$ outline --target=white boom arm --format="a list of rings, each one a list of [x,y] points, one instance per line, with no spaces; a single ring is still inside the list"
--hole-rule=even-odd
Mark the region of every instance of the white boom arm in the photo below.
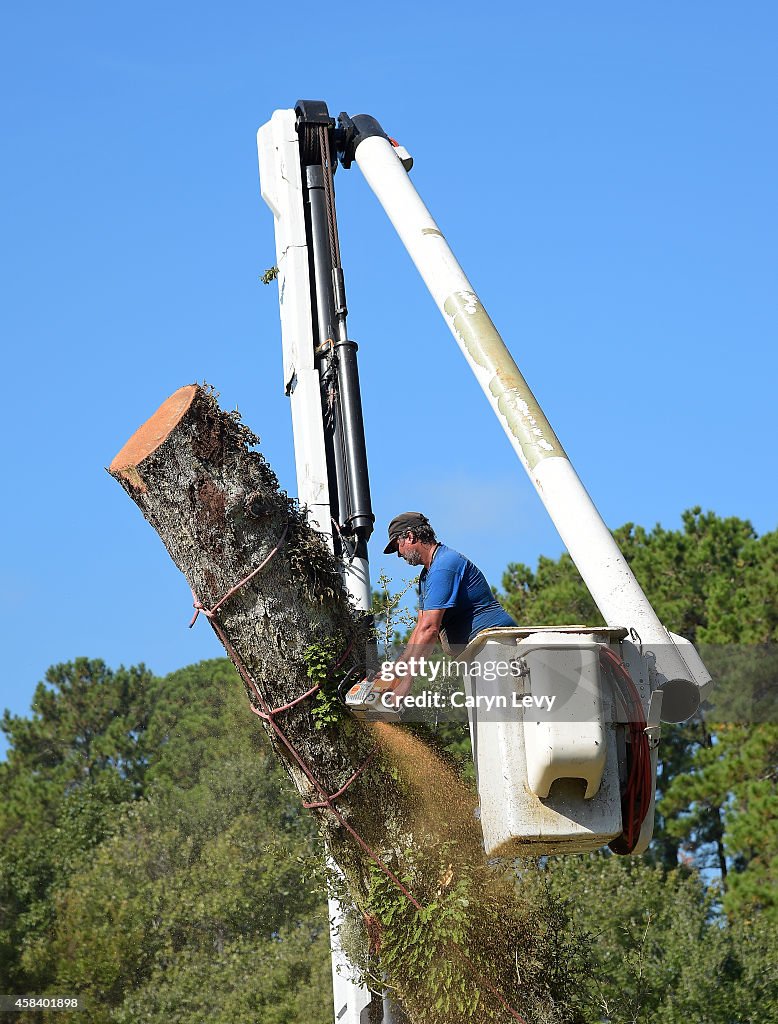
[[[583,485],[562,446],[443,235],[416,190],[391,142],[365,118],[368,133],[356,146],[354,159],[391,220],[548,512],[608,626],[633,628],[639,635],[644,649],[654,653],[660,686],[664,690],[663,720],[680,722],[693,714],[712,679],[690,642],[669,633],[658,618]]]

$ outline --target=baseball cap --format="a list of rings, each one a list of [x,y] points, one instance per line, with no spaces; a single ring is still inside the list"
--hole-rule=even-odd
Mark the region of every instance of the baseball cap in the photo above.
[[[405,512],[398,515],[392,519],[388,527],[388,532],[389,542],[384,550],[384,554],[388,554],[396,552],[397,548],[397,539],[408,530],[412,530],[421,526],[429,526],[429,520],[422,513],[416,512]]]

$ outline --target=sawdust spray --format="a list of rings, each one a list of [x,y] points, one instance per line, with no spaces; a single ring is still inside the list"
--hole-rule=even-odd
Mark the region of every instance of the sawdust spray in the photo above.
[[[424,1020],[426,1024],[493,1024],[524,1019],[532,1024],[560,1024],[574,1019],[565,1008],[563,973],[566,915],[552,902],[532,866],[486,859],[476,813],[477,797],[450,766],[420,738],[403,727],[377,722],[370,727],[383,755],[385,769],[391,772],[402,790],[406,840],[402,849],[394,850],[397,873],[423,909],[418,911],[383,874],[376,871],[371,896],[372,946],[380,961],[383,978],[415,1020]]]

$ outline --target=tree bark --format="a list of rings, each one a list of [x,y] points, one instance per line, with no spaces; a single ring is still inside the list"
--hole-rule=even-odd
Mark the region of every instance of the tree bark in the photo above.
[[[275,719],[325,793],[333,794],[363,768],[332,808],[314,808],[328,846],[344,874],[349,898],[364,916],[374,955],[368,964],[392,987],[414,1021],[445,1024],[469,1021],[573,1021],[576,1015],[565,1006],[572,975],[559,960],[563,924],[559,914],[538,896],[522,895],[485,865],[471,794],[433,751],[402,727],[363,723],[343,712],[322,726],[308,697]],[[195,384],[180,389],[132,436],[108,469],[150,522],[205,609],[211,607],[266,560],[263,569],[223,603],[214,618],[230,656],[249,680],[245,686],[252,706],[276,708],[294,701],[311,687],[312,656],[333,663],[324,691],[339,671],[364,672],[369,628],[346,594],[335,560],[294,502],[282,491],[268,463],[255,448],[258,439],[233,415],[220,411],[214,396]],[[270,739],[305,803],[321,802],[323,796],[282,738],[265,722]],[[349,829],[350,826],[392,874],[394,881]],[[519,959],[533,963],[531,977],[519,970]],[[416,905],[397,889],[400,876]],[[444,973],[434,957],[448,961]]]

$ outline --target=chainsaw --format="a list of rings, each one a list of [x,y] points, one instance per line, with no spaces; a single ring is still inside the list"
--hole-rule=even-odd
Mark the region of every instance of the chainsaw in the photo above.
[[[398,723],[402,721],[405,709],[402,698],[396,698],[397,704],[382,698],[391,693],[396,680],[385,681],[378,676],[372,677],[368,676],[350,686],[348,678],[341,684],[340,693],[341,698],[346,707],[355,717],[366,720]]]

